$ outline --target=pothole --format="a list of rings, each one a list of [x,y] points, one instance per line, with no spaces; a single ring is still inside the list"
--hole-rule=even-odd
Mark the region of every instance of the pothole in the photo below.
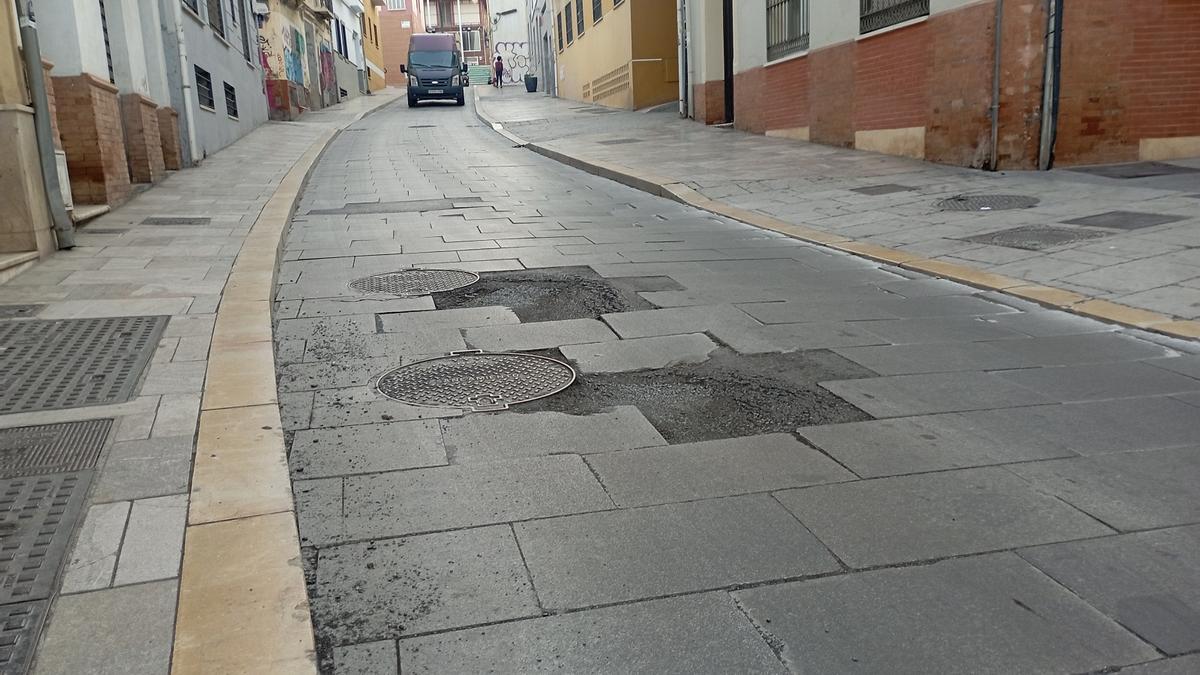
[[[722,348],[704,363],[678,366],[658,370],[598,375],[580,375],[575,385],[553,397],[534,401],[520,408],[518,412],[554,411],[572,414],[591,414],[619,405],[635,405],[671,444],[781,432],[789,433],[802,426],[869,420],[873,417],[816,384],[822,381],[875,377],[874,373],[825,349],[781,354],[742,356]]]
[[[448,269],[411,269],[379,274],[353,280],[348,284],[351,289],[362,293],[375,294],[384,294],[403,297],[421,296],[456,289],[476,283],[480,279],[479,275],[468,271]]]
[[[638,292],[684,289],[668,277],[602,278],[588,267],[568,267],[481,274],[479,281],[471,286],[435,295],[434,300],[438,309],[496,306],[509,307],[524,322],[534,322],[599,317],[604,314],[657,308],[639,296]]]
[[[576,380],[574,368],[561,361],[543,356],[525,354],[472,352],[454,354],[416,362],[391,370],[380,377],[376,386],[384,396],[411,405],[472,410],[502,410],[514,405],[550,396],[564,390]]]

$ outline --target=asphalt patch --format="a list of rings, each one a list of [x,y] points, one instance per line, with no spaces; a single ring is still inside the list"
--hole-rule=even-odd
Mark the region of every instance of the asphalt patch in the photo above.
[[[704,363],[628,373],[581,375],[574,385],[554,396],[513,407],[513,412],[553,411],[579,415],[594,414],[618,405],[635,405],[671,444],[687,443],[778,432],[791,433],[801,426],[873,420],[870,415],[817,385],[823,381],[874,377],[878,375],[825,349],[779,354],[744,356],[722,348]],[[558,351],[536,352],[554,357]]]
[[[467,287],[433,295],[437,309],[500,306],[510,307],[523,323],[585,318],[598,319],[602,314],[654,309],[655,305],[643,299],[638,292],[684,289],[668,277],[603,278],[586,266],[489,273],[482,274],[479,281]]]

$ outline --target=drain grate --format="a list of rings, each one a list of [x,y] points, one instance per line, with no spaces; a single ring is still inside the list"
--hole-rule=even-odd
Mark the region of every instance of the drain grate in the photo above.
[[[45,599],[49,597],[86,495],[91,471],[0,480],[0,604]]]
[[[565,389],[575,381],[576,373],[569,365],[555,359],[529,354],[464,352],[416,362],[397,368],[382,375],[377,384],[378,391],[389,398],[413,405],[435,407],[461,408],[469,410],[501,410],[513,405],[551,396]]]
[[[15,674],[27,672],[36,642],[36,638],[45,617],[46,602],[39,601],[0,606],[0,673]]]
[[[386,294],[404,297],[428,295],[432,293],[453,290],[473,284],[479,280],[479,275],[472,272],[448,269],[411,269],[388,273],[379,274],[353,280],[349,285],[351,289],[364,293],[373,293]]]
[[[115,235],[124,234],[130,230],[127,228],[108,228],[86,227],[77,231],[81,234],[96,234]]]
[[[112,425],[112,419],[100,419],[84,421],[0,429],[0,477],[9,478],[39,474],[89,469],[94,467]]]
[[[435,128],[436,125],[428,124],[420,124],[416,125],[409,125],[408,128],[412,129],[416,129]]]
[[[470,203],[474,204],[482,202],[480,197],[460,197],[452,199],[447,198],[377,202],[354,202],[346,203],[342,208],[316,209],[308,210],[307,215],[363,215],[393,213],[416,213],[454,209],[456,204]]]
[[[140,375],[150,358],[168,321],[165,315],[62,320],[0,321],[0,414],[100,405],[123,402],[132,397]]]
[[[212,218],[204,217],[148,217],[140,222],[144,225],[177,226],[202,226],[210,224]]]
[[[603,145],[619,145],[639,143],[644,142],[643,139],[629,138],[620,138],[601,141],[597,141],[596,144]]]
[[[1183,174],[1200,173],[1200,169],[1184,166],[1160,162],[1147,161],[1123,164],[1086,167],[1078,167],[1070,169],[1072,171],[1116,179],[1130,179]]]
[[[1142,212],[1120,211],[1111,211],[1095,215],[1068,220],[1062,222],[1069,224],[1125,230],[1135,230],[1184,220],[1185,216],[1177,216]]]
[[[960,239],[965,241],[1006,247],[1025,250],[1038,251],[1057,246],[1106,237],[1109,233],[1073,228],[1030,225],[967,237]]]
[[[914,191],[912,187],[896,184],[881,184],[849,189],[850,191],[865,195],[876,196],[891,194],[901,192]]]
[[[1019,195],[959,195],[938,202],[937,206],[943,210],[958,211],[987,211],[1017,209],[1030,208],[1036,206],[1040,200],[1034,197]]]
[[[33,316],[40,312],[46,306],[37,304],[23,304],[21,305],[0,305],[0,319],[17,318],[24,318]]]

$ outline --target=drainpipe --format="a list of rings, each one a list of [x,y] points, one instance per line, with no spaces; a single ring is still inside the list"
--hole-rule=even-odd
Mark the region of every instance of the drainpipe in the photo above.
[[[59,249],[69,249],[75,247],[74,224],[65,207],[62,197],[62,190],[59,180],[43,67],[36,23],[31,0],[24,2],[17,0],[16,5],[22,43],[22,52],[34,114],[36,143],[38,148],[43,185]]]
[[[678,62],[680,90],[679,113],[681,118],[689,118],[690,110],[690,88],[688,78],[688,38],[687,5],[686,0],[677,0],[678,21],[678,39],[679,51]]]
[[[1043,85],[1042,120],[1038,164],[1040,170],[1047,170],[1052,167],[1054,146],[1056,137],[1060,87],[1061,60],[1062,9],[1064,0],[1048,0],[1048,23],[1045,49],[1046,53]]]
[[[998,154],[999,116],[1001,88],[1001,73],[1002,37],[1004,6],[1004,0],[996,0],[994,28],[995,35],[994,44],[994,63],[992,101],[990,113],[991,120],[990,139],[990,156],[989,167],[991,171],[996,171],[998,167]]]
[[[191,163],[193,165],[197,164],[198,148],[196,129],[196,112],[194,108],[195,102],[192,92],[191,75],[188,65],[182,3],[178,2],[171,2],[173,13],[174,30],[178,47],[181,84],[183,92],[183,113]]]

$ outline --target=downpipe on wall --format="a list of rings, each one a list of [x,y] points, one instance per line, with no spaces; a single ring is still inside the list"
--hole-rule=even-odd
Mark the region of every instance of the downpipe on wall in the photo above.
[[[679,113],[681,118],[688,118],[690,114],[690,87],[688,73],[688,27],[687,16],[688,12],[686,0],[677,0],[678,53],[678,79],[680,84],[679,99]]]
[[[1063,24],[1062,13],[1064,0],[1047,0],[1048,6],[1045,50],[1046,54],[1043,82],[1042,119],[1038,164],[1039,170],[1047,170],[1053,167],[1053,155],[1057,132],[1057,126],[1061,81],[1061,57]]]
[[[181,86],[183,91],[183,113],[189,151],[190,165],[197,164],[198,145],[196,133],[196,112],[194,108],[195,103],[193,95],[192,74],[188,66],[188,62],[184,29],[184,20],[181,2],[173,2],[173,16],[174,30],[178,47]]]
[[[53,134],[37,29],[31,0],[16,0],[16,9],[22,43],[22,52],[34,114],[36,144],[38,149],[43,186],[49,211],[55,232],[58,249],[69,249],[75,247],[74,224],[66,210],[62,195],[53,140]]]
[[[1004,9],[1004,0],[996,0],[994,27],[994,61],[992,99],[990,114],[990,152],[989,169],[995,172],[998,168],[999,152],[998,143],[1002,69],[1001,64]]]

